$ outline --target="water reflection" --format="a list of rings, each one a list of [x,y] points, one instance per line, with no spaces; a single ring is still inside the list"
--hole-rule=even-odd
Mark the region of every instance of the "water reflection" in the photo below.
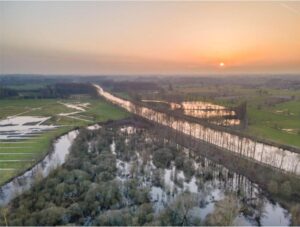
[[[18,140],[23,139],[37,135],[44,131],[50,130],[55,128],[58,126],[50,125],[44,125],[45,122],[50,119],[50,117],[46,117],[26,116],[10,116],[12,117],[7,117],[7,118],[0,121],[0,140]]]
[[[0,206],[6,204],[14,198],[30,188],[34,182],[37,177],[45,177],[49,175],[50,171],[56,168],[64,163],[67,155],[72,144],[74,140],[78,135],[78,131],[74,130],[62,136],[55,141],[54,146],[53,152],[52,152],[45,157],[43,161],[39,163],[31,169],[26,172],[22,175],[16,178],[12,181],[6,184],[0,188]]]
[[[162,101],[158,100],[142,100],[142,102],[155,103],[163,103],[169,105],[171,110],[178,110],[182,111],[184,115],[185,115],[207,120],[211,123],[224,126],[231,126],[240,125],[241,121],[239,120],[235,111],[228,109],[223,106],[210,103],[211,102],[193,101],[187,101],[179,103]]]
[[[214,211],[216,203],[224,198],[229,194],[234,194],[238,199],[239,204],[241,208],[239,214],[234,221],[235,225],[290,225],[290,214],[277,203],[271,202],[264,194],[258,185],[252,182],[245,177],[237,173],[230,171],[226,168],[188,149],[177,146],[184,155],[183,159],[190,161],[190,165],[194,167],[195,173],[191,176],[181,169],[177,168],[173,161],[169,168],[157,168],[153,163],[153,159],[152,154],[145,156],[144,151],[137,148],[133,156],[131,153],[128,161],[123,155],[120,150],[116,149],[115,140],[111,146],[111,152],[116,155],[118,172],[117,177],[120,181],[124,182],[131,179],[137,179],[140,185],[149,189],[153,206],[157,214],[167,207],[178,198],[178,196],[187,191],[194,194],[197,206],[194,207],[192,212],[195,217],[199,217],[203,221]],[[130,144],[134,131],[131,126],[127,134],[125,129],[119,130],[122,135],[128,138],[118,141],[117,148],[122,143]],[[156,143],[154,138],[147,134],[143,141],[139,141],[146,146]],[[142,133],[138,131],[139,137],[143,137]],[[158,181],[160,185],[154,184]]]
[[[111,102],[124,108],[128,111],[160,124],[166,126],[188,135],[221,148],[237,153],[242,156],[260,163],[264,164],[295,174],[300,175],[300,154],[293,152],[289,150],[256,141],[252,139],[234,134],[209,128],[198,123],[188,122],[151,109],[146,107],[140,107],[126,100],[120,99],[105,91],[99,85],[94,85],[98,91],[99,94]]]

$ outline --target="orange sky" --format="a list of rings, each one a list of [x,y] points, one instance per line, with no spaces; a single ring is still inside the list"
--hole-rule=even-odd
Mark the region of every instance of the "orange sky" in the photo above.
[[[22,73],[99,74],[103,73],[116,74],[150,74],[155,73],[168,74],[237,73],[300,73],[300,2],[179,2],[48,2],[0,2],[0,73]],[[225,67],[220,67],[220,62],[224,62]]]

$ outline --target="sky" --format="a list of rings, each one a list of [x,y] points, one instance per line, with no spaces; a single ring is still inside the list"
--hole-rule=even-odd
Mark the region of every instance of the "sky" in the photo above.
[[[127,1],[120,2],[114,1],[91,1],[81,2],[77,1],[11,2],[1,1],[0,6],[0,74],[11,73],[58,74],[197,74],[218,73],[222,74],[235,73],[300,73],[300,2],[285,1],[248,2],[164,1],[151,1],[147,2]]]

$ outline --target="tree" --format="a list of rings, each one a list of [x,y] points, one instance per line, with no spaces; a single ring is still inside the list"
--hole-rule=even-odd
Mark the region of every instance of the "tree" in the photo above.
[[[289,181],[285,181],[280,187],[280,191],[283,195],[288,197],[289,196],[291,195],[291,190],[292,192],[291,186]]]
[[[62,225],[63,223],[63,218],[65,211],[65,209],[61,207],[53,206],[50,207],[45,209],[37,213],[38,219],[38,225],[48,225],[46,226]]]
[[[298,204],[296,205],[295,205],[291,208],[292,220],[292,225],[297,226],[299,226],[300,224],[300,205]]]
[[[233,195],[229,195],[224,198],[224,199],[217,202],[216,203],[214,212],[208,215],[206,220],[206,224],[209,225],[222,225],[220,226],[228,225],[232,225],[234,220],[238,214],[240,208],[239,205],[237,197]]]
[[[7,217],[8,212],[8,208],[6,207],[0,207],[0,213],[2,217],[0,219],[0,225],[6,224],[4,225],[8,226]],[[3,217],[3,222],[2,220]]]
[[[170,166],[171,162],[174,158],[174,156],[172,152],[169,148],[163,148],[156,150],[153,155],[153,161],[154,165],[158,167],[159,168],[168,168]]]
[[[276,181],[271,180],[268,184],[268,190],[272,193],[277,194],[278,192],[278,185]]]
[[[183,193],[177,197],[175,201],[171,203],[159,217],[161,226],[162,225],[173,225],[178,226],[191,225],[195,224],[193,222],[195,219],[191,213],[192,208],[196,206],[197,206],[197,201],[196,196],[195,194],[187,193]],[[196,221],[199,222],[199,220]]]

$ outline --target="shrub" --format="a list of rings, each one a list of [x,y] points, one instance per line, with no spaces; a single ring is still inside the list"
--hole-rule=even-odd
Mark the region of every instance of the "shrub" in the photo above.
[[[288,196],[287,197],[291,195],[291,190],[292,192],[291,186],[289,181],[285,181],[282,185],[281,183],[280,189],[280,191],[284,196]]]
[[[300,226],[300,205],[298,204],[296,205],[294,205],[291,209],[292,221],[292,225],[299,226]]]
[[[268,190],[272,193],[277,194],[278,192],[278,185],[276,181],[271,180],[268,184]]]
[[[171,162],[172,161],[174,157],[173,154],[171,150],[167,148],[163,148],[155,151],[153,155],[153,162],[156,167],[161,168],[168,168],[170,166]]]
[[[207,216],[206,223],[208,225],[222,225],[220,226],[228,225],[232,225],[234,220],[238,214],[240,208],[239,207],[238,201],[237,197],[233,195],[228,195],[230,196],[226,196],[223,200],[219,201],[215,204],[215,209],[212,213]]]
[[[186,180],[192,179],[191,178],[195,173],[195,168],[192,160],[188,159],[189,160],[185,160],[183,164],[183,170],[184,174],[187,179]]]

